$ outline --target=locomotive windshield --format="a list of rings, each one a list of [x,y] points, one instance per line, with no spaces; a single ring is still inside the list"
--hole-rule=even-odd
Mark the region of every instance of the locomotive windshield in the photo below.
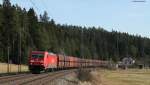
[[[43,58],[45,56],[42,54],[32,54],[32,58]]]

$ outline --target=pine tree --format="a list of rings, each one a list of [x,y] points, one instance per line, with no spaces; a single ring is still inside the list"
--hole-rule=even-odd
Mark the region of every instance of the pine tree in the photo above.
[[[37,36],[38,30],[38,23],[37,25],[38,20],[34,10],[32,7],[31,10],[30,8],[27,14],[28,16],[28,21],[29,25],[28,23],[29,33],[29,38],[28,36],[29,40],[30,45],[28,45],[32,48],[31,49],[35,48],[33,49],[38,49],[36,48],[38,45],[38,37],[40,36]]]
[[[48,23],[49,22],[49,18],[47,12],[45,10],[43,15],[40,15],[40,21],[44,23]]]
[[[2,20],[2,38],[3,44],[5,47],[6,48],[3,47],[3,51],[5,52],[3,56],[5,56],[5,61],[7,58],[6,57],[7,53],[6,55],[7,49],[9,46],[10,50],[12,49],[11,42],[11,41],[13,34],[13,12],[10,1],[8,0],[3,0],[3,4],[2,9],[3,7],[2,12],[2,17],[3,15]]]

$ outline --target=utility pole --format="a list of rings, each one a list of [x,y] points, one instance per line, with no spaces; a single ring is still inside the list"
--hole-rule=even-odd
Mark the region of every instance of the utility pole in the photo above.
[[[19,52],[18,57],[18,72],[21,72],[21,29],[20,27],[19,38],[19,43],[18,47],[19,51],[17,52]]]
[[[81,58],[84,59],[83,50],[83,29],[82,27],[81,34]],[[82,61],[84,67],[84,63],[86,62]]]
[[[21,35],[22,31],[20,27],[20,47],[19,45],[20,49],[20,50],[19,54],[20,52],[19,59],[19,63],[20,67],[19,70],[21,73],[21,60],[22,50],[21,52],[22,45],[21,47],[22,43],[21,45],[21,38],[22,40]]]
[[[119,57],[119,51],[118,40],[118,33],[117,36],[117,61]]]
[[[20,52],[19,59],[19,66],[20,64],[19,70],[21,73],[21,53],[22,55],[21,47],[22,49],[21,44],[21,28],[20,30],[20,47],[19,45],[20,49],[20,50],[19,54]]]
[[[10,47],[8,45],[7,52],[8,50],[7,62],[8,62],[7,65],[7,73],[11,72],[10,71],[9,66],[9,49]]]
[[[81,28],[81,34],[80,41],[81,39],[80,51],[81,52],[80,55],[80,60],[81,58],[80,62],[81,64],[79,69],[81,69],[82,68],[84,64],[82,63],[84,63],[83,60],[84,59],[83,54],[83,28]]]

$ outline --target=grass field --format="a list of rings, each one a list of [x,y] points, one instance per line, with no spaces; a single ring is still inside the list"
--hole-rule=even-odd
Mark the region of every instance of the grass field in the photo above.
[[[7,64],[5,63],[0,63],[0,73],[7,73]],[[11,63],[9,67],[10,71],[11,72],[18,72],[18,65],[12,64]],[[28,71],[28,66],[24,65],[21,65],[21,71]]]
[[[136,69],[120,70],[109,70],[100,69],[93,71],[86,75],[91,75],[89,76],[84,75],[83,78],[84,76],[86,80],[87,78],[85,77],[89,77],[90,80],[82,82],[81,81],[79,85],[150,85],[150,69]]]
[[[92,72],[92,75],[96,77],[97,79],[98,77],[97,82],[100,83],[96,85],[150,85],[150,69],[140,69],[142,70],[138,69],[130,69],[128,70],[117,70],[113,71],[107,70],[103,70]]]

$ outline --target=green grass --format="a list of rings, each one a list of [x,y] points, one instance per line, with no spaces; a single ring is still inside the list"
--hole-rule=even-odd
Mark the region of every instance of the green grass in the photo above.
[[[5,63],[0,63],[0,73],[7,73],[7,64]],[[9,67],[10,71],[11,72],[18,72],[18,65],[12,64],[11,63]],[[21,71],[25,71],[24,72],[28,71],[28,66],[24,65],[21,65]]]

